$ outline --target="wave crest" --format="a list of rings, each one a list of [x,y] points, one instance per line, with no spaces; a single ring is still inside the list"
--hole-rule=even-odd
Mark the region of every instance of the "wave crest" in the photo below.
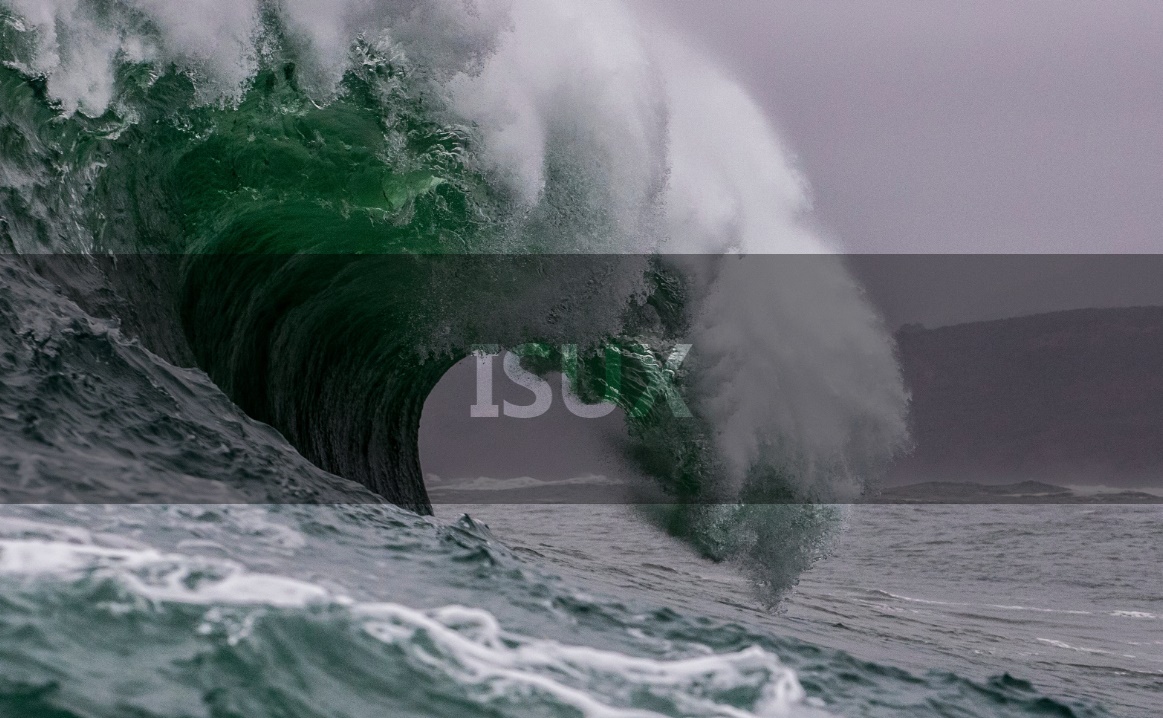
[[[8,242],[25,250],[184,254],[167,281],[145,276],[140,284],[162,290],[180,335],[199,364],[248,413],[277,427],[307,458],[409,507],[428,509],[415,443],[423,400],[445,370],[480,342],[644,343],[660,354],[680,340],[699,347],[681,381],[696,418],[686,426],[653,414],[628,428],[670,498],[697,503],[756,504],[771,500],[841,501],[853,497],[905,439],[905,397],[890,340],[838,258],[804,264],[685,260],[679,253],[818,253],[830,249],[805,223],[809,194],[762,111],[740,86],[678,40],[653,31],[620,2],[416,0],[329,2],[326,13],[311,0],[169,3],[158,0],[7,0],[4,50],[10,67],[2,96],[13,151],[3,157]],[[598,252],[631,254],[617,271],[531,265],[473,273],[450,271],[418,258],[433,255],[581,255]],[[766,557],[770,531],[737,533],[738,553]],[[140,305],[158,300],[139,288],[129,292]]]

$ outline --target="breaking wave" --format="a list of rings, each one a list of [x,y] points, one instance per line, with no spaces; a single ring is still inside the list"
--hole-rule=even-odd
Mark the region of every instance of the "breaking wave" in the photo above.
[[[905,439],[905,396],[888,336],[838,257],[805,264],[742,261],[739,256],[830,252],[806,224],[808,193],[766,118],[741,87],[675,37],[651,31],[621,2],[542,0],[233,1],[87,0],[5,0],[2,7],[0,89],[0,242],[21,258],[9,272],[35,271],[62,288],[82,309],[176,366],[198,366],[247,416],[276,428],[310,462],[414,511],[430,511],[417,447],[423,400],[449,368],[479,345],[572,344],[582,347],[585,400],[606,396],[628,409],[654,389],[650,375],[630,369],[617,391],[602,382],[600,347],[612,343],[626,358],[660,366],[678,343],[698,347],[682,370],[670,374],[694,416],[684,423],[666,412],[664,403],[627,421],[633,452],[669,503],[658,519],[718,558],[738,558],[780,591],[819,553],[836,525],[836,511],[814,504],[852,500]],[[30,323],[14,308],[8,321]]]

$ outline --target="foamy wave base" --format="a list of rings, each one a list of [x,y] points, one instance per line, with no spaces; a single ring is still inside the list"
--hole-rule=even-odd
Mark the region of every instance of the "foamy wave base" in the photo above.
[[[4,528],[26,534],[64,534],[74,540],[0,539],[0,583],[7,601],[20,600],[25,626],[39,614],[46,619],[65,602],[83,602],[80,613],[101,614],[97,625],[117,624],[111,640],[131,641],[132,650],[144,656],[186,642],[185,652],[203,658],[159,664],[147,674],[128,675],[118,663],[95,663],[83,681],[107,680],[122,710],[146,710],[159,696],[124,689],[130,685],[201,682],[205,661],[263,669],[263,690],[252,696],[252,716],[276,713],[282,703],[318,700],[315,685],[303,685],[300,698],[287,694],[297,679],[309,679],[317,671],[337,678],[357,665],[359,680],[344,679],[352,693],[336,706],[345,715],[362,715],[359,704],[389,701],[396,716],[401,696],[405,705],[422,695],[424,715],[442,706],[459,714],[496,711],[508,715],[579,715],[595,718],[656,718],[667,716],[738,718],[825,715],[805,704],[805,694],[796,677],[775,655],[757,645],[733,652],[670,658],[650,658],[530,637],[503,630],[497,619],[484,609],[453,606],[421,611],[393,603],[361,602],[321,585],[274,574],[252,572],[233,560],[164,552],[149,548],[117,548],[92,544],[86,532],[31,522],[11,522]],[[44,705],[67,705],[82,698],[71,694],[70,683],[44,700]],[[272,647],[295,652],[293,656],[265,655]],[[101,651],[80,637],[77,649]],[[334,665],[336,651],[345,655],[341,666]]]

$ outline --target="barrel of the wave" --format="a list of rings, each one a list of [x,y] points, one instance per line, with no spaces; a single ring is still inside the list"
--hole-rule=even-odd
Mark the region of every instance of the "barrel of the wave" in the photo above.
[[[430,511],[418,455],[419,418],[426,398],[446,371],[480,345],[578,345],[585,357],[601,357],[603,343],[618,340],[632,348],[644,334],[665,341],[676,339],[685,312],[680,292],[668,290],[675,282],[650,257],[540,254],[548,246],[575,250],[571,241],[598,231],[588,217],[562,217],[552,235],[521,230],[520,209],[462,158],[473,151],[471,144],[402,98],[389,98],[391,113],[360,77],[348,74],[346,92],[322,108],[304,100],[290,70],[262,72],[238,107],[212,111],[199,124],[205,129],[170,163],[188,253],[181,272],[179,303],[186,338],[200,366],[246,413],[279,429],[304,456],[326,470],[362,483],[391,502],[423,512]],[[656,421],[659,409],[630,421],[634,440],[650,448],[637,458],[669,487],[698,495],[698,461],[670,459],[675,447],[703,446],[703,441],[675,441],[674,430]],[[619,404],[633,409],[655,383],[641,373],[642,362],[626,362]],[[600,358],[585,373],[599,375]],[[605,393],[599,380],[594,396]]]
[[[418,452],[418,429],[425,398],[460,354],[436,349],[427,340],[434,335],[434,326],[414,311],[428,282],[429,261],[414,255],[355,256],[351,255],[212,254],[193,256],[186,261],[183,324],[201,366],[248,414],[277,428],[313,463],[333,473],[364,484],[391,502],[427,514],[431,509],[424,487]]]
[[[451,366],[481,345],[562,347],[621,347],[627,358],[649,349],[637,339],[612,337],[608,329],[624,325],[625,307],[610,303],[602,286],[580,278],[603,275],[603,268],[627,266],[627,259],[587,256],[285,253],[250,223],[240,222],[216,244],[221,252],[191,254],[184,262],[181,311],[187,338],[200,366],[250,415],[279,429],[310,461],[329,471],[362,483],[393,503],[426,513],[430,509],[420,464],[418,436],[421,413],[427,396]],[[601,354],[590,350],[582,360],[587,402],[606,396],[628,409],[632,436],[643,446],[655,445],[655,453],[638,458],[673,489],[683,488],[674,476],[693,472],[675,460],[673,426],[657,420],[666,407],[654,405],[649,394],[658,390],[658,379],[644,370],[658,363],[627,360],[617,390],[607,387]],[[562,365],[560,350],[552,350],[528,367],[542,375]],[[275,223],[286,237],[297,226],[322,226],[292,213]],[[593,319],[605,309],[610,323]]]
[[[434,320],[423,315],[432,266],[423,256],[484,235],[475,229],[490,213],[470,200],[466,185],[473,182],[458,162],[457,138],[403,99],[376,92],[378,74],[347,73],[340,95],[325,105],[310,102],[298,84],[293,64],[261,70],[238,106],[192,111],[200,131],[170,163],[185,247],[178,298],[185,336],[200,366],[246,413],[279,429],[305,457],[324,469],[366,485],[390,502],[422,512],[430,511],[417,456],[418,421],[426,395],[459,356],[452,348],[433,346]]]

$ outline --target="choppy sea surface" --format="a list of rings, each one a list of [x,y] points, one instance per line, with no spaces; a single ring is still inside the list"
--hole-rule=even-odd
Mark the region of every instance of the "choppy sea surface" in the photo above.
[[[862,660],[871,675],[899,668],[938,682],[960,676],[986,684],[999,681],[1069,698],[1072,705],[1099,705],[1114,715],[1154,716],[1163,679],[1163,529],[1159,528],[1163,510],[1155,506],[880,505],[847,507],[845,529],[828,558],[804,574],[795,592],[774,613],[758,604],[747,579],[727,565],[710,563],[648,525],[630,520],[637,506],[440,506],[445,515],[466,512],[491,526],[517,554],[531,557],[592,590],[656,601],[842,651]],[[847,676],[853,686],[876,681],[857,672]],[[893,699],[876,698],[874,702],[892,706]]]
[[[433,520],[385,506],[100,506],[7,506],[0,519],[0,712],[24,716],[464,716],[764,716],[797,715],[892,716],[1152,716],[1163,664],[1158,583],[1158,510],[1152,507],[857,507],[831,557],[807,572],[781,612],[765,609],[746,579],[731,567],[706,561],[617,506],[443,506]]]

